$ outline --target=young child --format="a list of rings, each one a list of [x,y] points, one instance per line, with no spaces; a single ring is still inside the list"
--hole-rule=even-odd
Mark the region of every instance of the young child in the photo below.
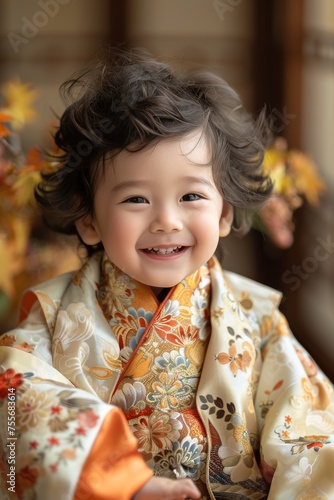
[[[232,273],[223,271],[214,255],[220,238],[245,225],[247,217],[270,196],[271,184],[260,169],[268,135],[263,116],[254,122],[241,105],[239,97],[222,79],[205,72],[176,75],[169,66],[138,50],[115,50],[81,78],[69,82],[65,88],[76,96],[63,115],[55,139],[63,154],[55,171],[46,173],[35,195],[49,226],[64,234],[77,234],[89,253],[81,270],[55,278],[26,292],[23,298],[19,326],[1,338],[1,376],[3,461],[2,488],[8,498],[121,500],[202,499],[315,499],[334,498],[333,461],[334,410],[332,385],[297,342],[278,308],[281,293]]]

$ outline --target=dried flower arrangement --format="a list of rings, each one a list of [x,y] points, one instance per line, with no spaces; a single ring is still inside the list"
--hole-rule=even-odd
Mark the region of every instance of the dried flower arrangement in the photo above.
[[[311,206],[317,206],[319,201],[319,196],[325,189],[325,185],[318,172],[317,167],[310,157],[298,150],[288,149],[287,141],[282,137],[277,137],[274,142],[272,147],[266,151],[263,164],[266,171],[270,176],[274,183],[273,193],[269,200],[259,212],[255,220],[255,227],[267,233],[272,242],[279,248],[288,248],[293,244],[295,227],[293,220],[293,214],[296,209],[302,206],[305,199]]]
[[[26,153],[22,150],[20,133],[24,126],[37,117],[33,105],[37,97],[36,91],[29,85],[14,79],[3,86],[0,96],[0,258],[1,265],[0,280],[0,330],[6,327],[6,319],[17,307],[19,299],[24,289],[39,281],[46,279],[59,272],[65,271],[76,265],[78,261],[74,251],[69,251],[69,246],[60,244],[54,245],[38,232],[40,222],[34,202],[34,188],[41,179],[40,171],[48,166],[38,149],[30,149]],[[66,259],[59,258],[59,252],[63,253]]]

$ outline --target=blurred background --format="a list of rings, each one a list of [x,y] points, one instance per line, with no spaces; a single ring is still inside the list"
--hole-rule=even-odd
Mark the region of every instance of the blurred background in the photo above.
[[[307,189],[294,208],[294,240],[283,244],[274,239],[276,235],[254,229],[243,239],[228,237],[224,242],[224,267],[283,291],[282,307],[296,336],[332,380],[334,375],[334,139],[334,0],[170,0],[29,0],[0,0],[0,313],[0,334],[15,325],[20,295],[24,288],[59,273],[76,267],[78,263],[72,242],[56,238],[47,231],[27,206],[42,161],[34,148],[48,147],[51,142],[50,135],[56,122],[55,114],[61,114],[64,107],[58,93],[60,84],[88,62],[97,49],[108,42],[142,47],[179,69],[204,67],[220,75],[237,90],[248,110],[256,115],[265,104],[275,127],[275,134],[284,138],[289,150],[300,152],[305,156],[294,156],[296,166],[305,176],[311,160],[324,184],[315,176],[309,175]],[[15,125],[12,111],[14,106],[23,120]]]

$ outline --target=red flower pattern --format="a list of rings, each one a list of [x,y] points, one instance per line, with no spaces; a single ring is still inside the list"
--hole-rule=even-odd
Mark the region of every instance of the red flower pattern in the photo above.
[[[0,399],[5,399],[7,398],[9,393],[7,389],[11,389],[19,387],[23,382],[23,374],[21,373],[15,373],[14,369],[8,368],[4,373],[0,374]]]

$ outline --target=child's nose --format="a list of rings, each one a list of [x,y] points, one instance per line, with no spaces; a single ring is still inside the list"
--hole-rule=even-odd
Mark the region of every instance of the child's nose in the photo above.
[[[183,224],[180,216],[177,209],[173,209],[165,207],[160,209],[156,213],[150,225],[150,232],[176,232],[182,230]]]

